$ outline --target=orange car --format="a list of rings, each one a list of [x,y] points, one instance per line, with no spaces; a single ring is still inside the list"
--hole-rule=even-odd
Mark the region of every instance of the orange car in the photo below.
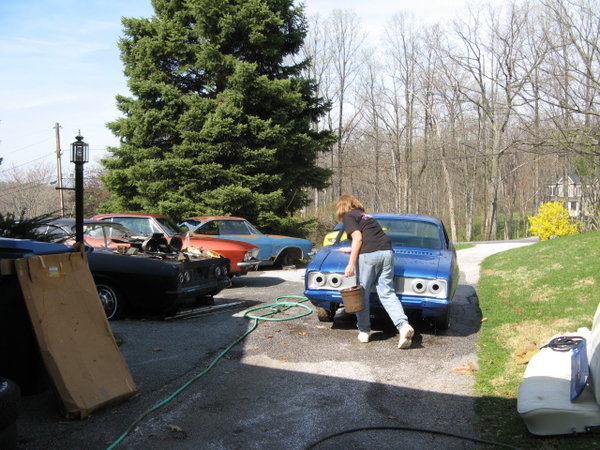
[[[196,236],[186,236],[172,220],[166,216],[153,214],[132,213],[128,214],[108,214],[96,215],[92,219],[115,222],[121,224],[130,230],[137,236],[144,236],[149,237],[156,233],[161,233],[169,240],[176,236],[184,242],[184,247],[194,247],[219,253],[230,260],[230,276],[243,275],[258,267],[260,261],[256,258],[259,248],[255,245],[239,241],[219,239],[207,236],[200,237]]]

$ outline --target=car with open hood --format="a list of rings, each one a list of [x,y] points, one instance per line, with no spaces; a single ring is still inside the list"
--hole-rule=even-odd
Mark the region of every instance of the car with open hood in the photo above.
[[[116,249],[85,246],[86,254],[90,270],[98,291],[99,299],[109,320],[120,319],[132,314],[155,314],[160,315],[171,314],[184,306],[211,303],[212,297],[229,285],[228,269],[229,259],[208,253],[189,253],[178,250],[169,246],[164,238],[156,236],[146,243],[146,248],[142,249],[142,243],[134,243],[130,246]],[[0,258],[11,259],[69,252],[73,251],[73,246],[56,243],[41,242],[24,239],[12,239],[0,238]]]
[[[257,268],[260,262],[257,258],[259,250],[258,246],[245,242],[228,239],[222,239],[211,236],[204,236],[187,234],[179,228],[177,224],[165,215],[133,213],[130,214],[106,214],[96,215],[91,219],[120,223],[138,236],[152,237],[155,233],[160,233],[169,241],[174,239],[182,241],[183,248],[191,247],[216,252],[230,260],[229,275],[234,276],[244,275]]]
[[[424,320],[431,322],[437,329],[446,329],[449,325],[451,304],[458,284],[459,272],[455,248],[449,238],[442,221],[435,217],[413,214],[374,213],[370,215],[376,219],[384,231],[391,238],[394,255],[394,282],[396,293],[407,313],[418,312]],[[341,289],[353,287],[357,284],[356,276],[345,277],[344,272],[349,259],[351,241],[339,230],[337,239],[333,244],[322,247],[308,265],[305,275],[305,295],[316,308],[319,320],[333,322],[337,308],[343,305]],[[374,287],[370,295],[371,312],[375,314],[384,311]]]

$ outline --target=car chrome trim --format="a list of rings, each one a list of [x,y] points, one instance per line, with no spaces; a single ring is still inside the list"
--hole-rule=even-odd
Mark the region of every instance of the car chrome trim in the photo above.
[[[253,261],[251,262],[241,262],[237,263],[237,266],[240,267],[254,267],[259,265],[260,263],[260,261]]]
[[[416,296],[433,297],[437,299],[443,299],[448,297],[448,282],[444,279],[429,279],[417,278],[395,277],[394,282],[396,293],[400,296]]]
[[[341,273],[334,272],[330,273],[314,271],[307,274],[308,278],[308,289],[315,289],[340,290],[342,289],[355,286],[357,282],[356,276],[346,277]]]

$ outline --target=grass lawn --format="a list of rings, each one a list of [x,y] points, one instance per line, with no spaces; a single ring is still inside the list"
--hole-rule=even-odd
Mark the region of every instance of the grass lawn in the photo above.
[[[568,449],[600,448],[600,435],[586,435],[559,437],[537,437],[529,434],[517,411],[517,390],[529,358],[554,335],[577,330],[578,326],[591,328],[592,318],[600,300],[600,232],[593,232],[538,243],[493,255],[483,262],[477,291],[482,315],[482,323],[478,350],[479,370],[476,374],[476,409],[486,438],[522,448]]]

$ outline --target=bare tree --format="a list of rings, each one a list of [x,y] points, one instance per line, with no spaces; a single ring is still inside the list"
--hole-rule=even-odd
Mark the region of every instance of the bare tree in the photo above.
[[[53,183],[56,178],[53,168],[49,166],[40,165],[26,170],[20,169],[7,170],[3,181],[1,182],[2,188],[0,195],[0,212],[19,215],[24,211],[26,217],[33,217],[40,216],[44,214],[55,214],[60,211],[59,197]]]
[[[550,180],[558,174],[572,172],[581,160],[585,160],[585,186],[593,187],[600,176],[600,74],[600,0],[544,0],[534,3],[523,0],[500,7],[472,7],[448,27],[424,26],[403,15],[394,16],[385,28],[384,54],[370,48],[367,57],[350,44],[358,42],[345,32],[354,29],[358,22],[354,15],[339,11],[329,19],[326,33],[329,69],[321,72],[324,91],[335,106],[326,125],[336,131],[340,139],[327,164],[336,170],[332,198],[343,189],[350,189],[365,198],[371,206],[390,210],[428,213],[441,216],[449,225],[452,238],[497,238],[503,224],[505,238],[526,233],[526,215],[536,213]],[[372,175],[366,181],[365,169]]]
[[[545,67],[550,82],[546,86],[544,99],[556,112],[552,117],[566,152],[573,152],[600,156],[598,125],[600,121],[600,21],[599,2],[588,0],[549,0],[544,2],[550,20],[554,26],[555,32],[548,37],[554,48],[553,59]]]
[[[364,149],[363,153],[371,154],[372,160],[369,166],[372,177],[368,180],[372,199],[370,203],[374,210],[380,210],[382,203],[382,197],[389,194],[383,189],[382,176],[383,168],[381,163],[382,159],[381,157],[384,138],[381,123],[380,107],[382,103],[383,87],[383,81],[381,75],[381,66],[377,60],[373,57],[374,53],[373,49],[367,49],[364,53],[363,57],[365,68],[364,76],[362,80],[360,100],[364,106],[363,111],[364,134],[368,140]]]
[[[356,105],[352,105],[350,96],[351,88],[359,74],[361,65],[360,52],[366,36],[362,29],[356,13],[346,10],[334,10],[328,20],[328,44],[331,56],[332,77],[334,81],[331,83],[332,93],[330,97],[334,103],[337,115],[335,119],[335,130],[338,137],[335,153],[337,168],[335,184],[338,190],[332,190],[332,200],[342,193],[343,163],[344,153],[352,132],[356,128],[358,115]],[[332,168],[335,161],[332,160]]]
[[[413,178],[413,166],[414,134],[416,123],[415,111],[416,95],[418,88],[417,74],[419,47],[419,32],[407,15],[399,14],[393,16],[385,28],[386,52],[390,62],[390,69],[391,84],[393,91],[389,96],[392,107],[392,120],[388,121],[388,125],[394,137],[400,140],[392,145],[395,151],[394,162],[401,165],[398,171],[398,185],[402,186],[402,200],[399,206],[402,211],[412,211],[417,199],[413,194],[414,187]],[[404,127],[400,126],[400,120],[404,121]]]
[[[449,164],[457,154],[458,144],[457,124],[460,119],[462,97],[457,89],[448,89],[449,84],[452,80],[448,75],[455,72],[452,66],[452,60],[443,56],[446,52],[441,48],[446,39],[439,26],[433,26],[425,32],[425,53],[424,64],[420,71],[422,83],[421,95],[418,97],[425,111],[424,143],[426,151],[433,149],[437,150],[437,159],[441,167],[444,183],[448,209],[447,213],[449,218],[451,238],[457,240],[455,185]],[[454,164],[454,177],[460,177],[459,166]]]
[[[455,31],[462,44],[464,53],[456,56],[455,60],[471,78],[471,84],[461,87],[461,91],[468,100],[475,105],[480,113],[482,134],[480,143],[484,152],[489,169],[486,185],[490,187],[487,198],[488,209],[485,219],[486,238],[495,239],[497,234],[499,192],[501,180],[501,158],[512,149],[514,143],[508,131],[517,110],[522,106],[521,94],[530,79],[534,69],[541,61],[529,61],[525,58],[526,52],[525,26],[528,12],[527,7],[519,8],[513,3],[508,7],[508,11],[504,17],[496,9],[487,9],[484,22],[478,12],[471,11],[468,22],[456,21]]]

